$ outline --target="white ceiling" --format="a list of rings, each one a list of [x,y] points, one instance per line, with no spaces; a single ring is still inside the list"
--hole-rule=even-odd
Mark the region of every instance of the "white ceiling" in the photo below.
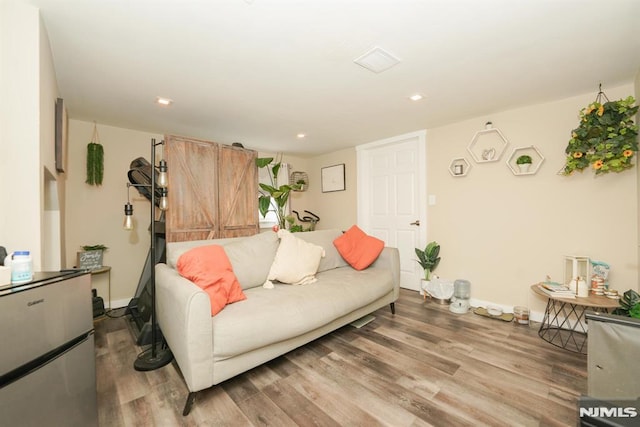
[[[473,117],[488,116],[493,112],[593,92],[595,98],[600,82],[606,88],[632,82],[640,67],[640,0],[179,0],[23,0],[39,7],[49,35],[60,92],[71,118],[157,133],[170,133],[213,140],[222,143],[242,142],[247,148],[312,155]],[[401,63],[378,75],[355,64],[353,60],[376,45],[401,58]],[[171,108],[161,108],[153,103],[158,95],[175,100]],[[407,98],[417,92],[424,95],[423,101],[413,102]],[[302,141],[295,136],[302,131],[308,135]]]

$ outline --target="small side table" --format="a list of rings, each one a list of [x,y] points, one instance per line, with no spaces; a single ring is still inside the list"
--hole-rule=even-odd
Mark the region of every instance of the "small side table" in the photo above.
[[[112,310],[111,303],[111,282],[110,275],[111,267],[109,266],[102,266],[102,267],[91,270],[90,271],[91,276],[100,274],[107,273],[108,277],[108,281],[107,286],[108,284],[108,310]]]
[[[531,286],[531,290],[536,294],[548,299],[544,316],[538,334],[542,339],[558,347],[574,352],[587,354],[587,326],[585,315],[586,311],[593,311],[607,313],[612,309],[619,307],[619,301],[602,296],[591,295],[587,297],[565,298],[556,297],[543,291],[536,284]]]

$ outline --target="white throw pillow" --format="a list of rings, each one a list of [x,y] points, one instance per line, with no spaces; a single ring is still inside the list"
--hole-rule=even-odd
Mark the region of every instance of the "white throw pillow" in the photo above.
[[[279,230],[278,235],[280,242],[266,282],[264,283],[263,287],[268,288],[273,288],[273,283],[270,281],[276,280],[283,283],[298,285],[312,283],[316,281],[315,275],[317,271],[321,259],[324,255],[324,249],[320,246],[305,241],[296,237],[287,230]]]

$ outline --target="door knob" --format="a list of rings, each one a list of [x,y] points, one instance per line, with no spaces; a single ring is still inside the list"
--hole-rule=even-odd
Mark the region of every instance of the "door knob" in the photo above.
[[[416,220],[415,222],[410,223],[410,225],[413,225],[420,226],[420,220]]]

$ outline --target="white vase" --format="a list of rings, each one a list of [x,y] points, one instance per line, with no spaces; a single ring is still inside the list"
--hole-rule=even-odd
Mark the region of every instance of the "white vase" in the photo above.
[[[523,164],[519,164],[517,165],[520,171],[520,173],[525,173],[529,172],[529,171],[531,164],[529,163],[525,163]]]

